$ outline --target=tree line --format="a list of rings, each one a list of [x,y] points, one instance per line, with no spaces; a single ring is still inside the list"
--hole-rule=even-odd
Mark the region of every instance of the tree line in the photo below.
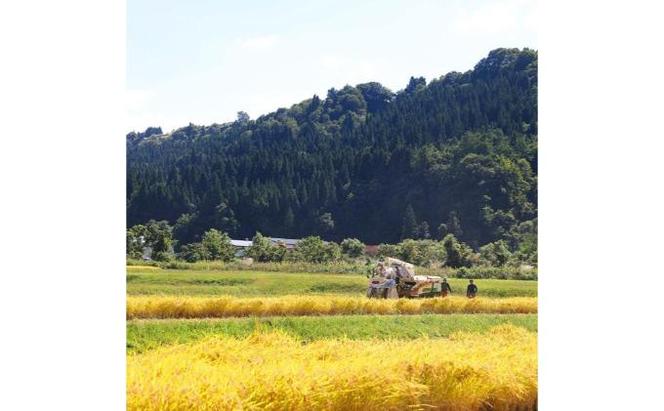
[[[468,268],[480,266],[491,267],[519,266],[525,263],[536,264],[536,253],[532,252],[537,240],[536,235],[519,240],[520,247],[514,252],[510,251],[511,247],[505,240],[500,240],[484,245],[476,252],[467,244],[459,240],[452,234],[447,234],[440,240],[420,240],[408,239],[396,244],[379,244],[376,256],[366,254],[366,245],[357,238],[348,238],[338,243],[331,241],[323,241],[319,236],[309,236],[300,240],[294,248],[287,248],[285,244],[273,241],[260,233],[256,233],[252,240],[252,245],[247,248],[242,256],[238,256],[236,247],[232,245],[229,235],[216,229],[209,229],[203,234],[201,241],[183,245],[175,253],[173,229],[167,222],[150,220],[146,225],[135,225],[127,230],[127,258],[142,259],[145,248],[149,247],[152,252],[151,259],[158,261],[182,260],[187,262],[210,261],[232,261],[239,258],[250,258],[257,262],[295,262],[328,263],[369,258],[395,257],[420,266],[460,268],[464,267]]]
[[[397,243],[410,239],[425,242],[453,238],[468,245],[477,254],[485,245],[519,255],[536,255],[536,242],[530,241],[536,233],[537,209],[537,52],[529,49],[496,49],[466,73],[451,72],[427,84],[424,78],[411,78],[405,88],[395,93],[376,82],[329,90],[325,98],[315,97],[252,120],[242,111],[235,122],[205,126],[189,125],[166,134],[158,127],[127,134],[127,226],[144,225],[150,220],[165,221],[172,225],[175,252],[204,256],[206,237],[212,228],[236,238],[248,238],[259,232],[294,238],[316,236],[336,242],[353,237],[370,244]]]

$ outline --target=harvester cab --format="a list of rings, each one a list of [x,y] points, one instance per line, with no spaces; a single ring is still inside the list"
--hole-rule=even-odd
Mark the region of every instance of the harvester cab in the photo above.
[[[437,276],[431,276],[415,275],[414,268],[412,264],[393,258],[386,258],[384,262],[379,262],[369,281],[367,292],[368,298],[414,298],[433,297],[442,295],[441,277]]]

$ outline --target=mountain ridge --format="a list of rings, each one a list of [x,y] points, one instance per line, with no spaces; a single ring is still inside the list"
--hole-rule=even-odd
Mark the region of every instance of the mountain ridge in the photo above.
[[[514,241],[525,222],[536,227],[537,119],[537,52],[529,49],[495,49],[466,73],[451,72],[429,82],[412,76],[406,88],[395,93],[375,82],[329,90],[325,99],[315,96],[286,108],[282,108],[253,120],[240,111],[237,121],[207,126],[189,125],[164,134],[158,126],[127,134],[127,220],[129,225],[162,218],[175,224],[175,238],[182,244],[195,240],[208,228],[219,228],[237,237],[251,237],[255,232],[292,238],[312,234],[335,240],[353,236],[370,243],[395,242],[403,238],[437,238],[449,231],[476,247],[498,239]]]

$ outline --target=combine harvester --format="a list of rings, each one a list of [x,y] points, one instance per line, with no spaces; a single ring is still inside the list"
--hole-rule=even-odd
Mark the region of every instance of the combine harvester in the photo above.
[[[384,262],[380,262],[370,279],[367,292],[367,297],[372,298],[417,298],[436,297],[442,295],[441,277],[435,276],[415,275],[414,268],[412,264],[393,258],[387,257]]]

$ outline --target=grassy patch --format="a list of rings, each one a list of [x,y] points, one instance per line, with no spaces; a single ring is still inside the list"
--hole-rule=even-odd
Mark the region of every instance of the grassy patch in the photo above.
[[[264,331],[282,330],[307,342],[325,338],[345,337],[352,339],[414,339],[422,336],[437,337],[446,337],[457,331],[483,332],[494,326],[507,323],[526,328],[531,331],[537,331],[537,314],[496,315],[488,314],[461,314],[439,315],[428,314],[405,316],[394,315],[378,316],[361,315],[317,317],[287,317],[189,320],[133,320],[127,322],[127,352],[141,352],[166,345],[191,342],[214,335],[245,337],[259,330]]]
[[[320,284],[316,284],[312,286],[307,291],[314,294],[354,294],[358,292],[358,284],[350,284],[328,283],[322,283]]]
[[[218,295],[247,296],[311,295],[329,294],[363,296],[366,292],[367,278],[360,274],[298,273],[267,272],[259,271],[221,271],[169,270],[133,269],[127,276],[127,294],[135,295],[220,296]],[[479,288],[479,295],[487,297],[513,297],[518,296],[537,297],[537,281],[505,280],[487,279],[475,281]],[[464,295],[467,280],[450,278],[449,282],[453,290],[453,295]]]
[[[158,266],[152,265],[127,265],[127,272],[142,271],[158,271],[162,269]]]

